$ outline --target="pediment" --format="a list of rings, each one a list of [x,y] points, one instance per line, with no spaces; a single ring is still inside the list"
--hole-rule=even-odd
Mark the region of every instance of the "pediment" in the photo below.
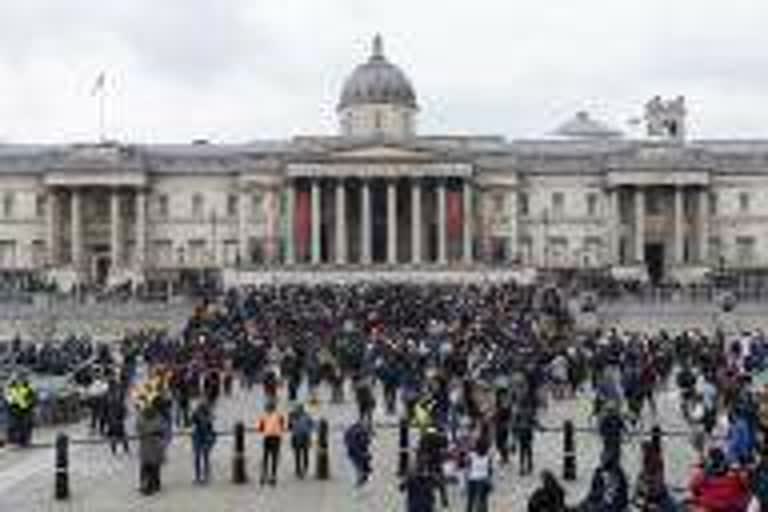
[[[429,151],[397,146],[377,145],[335,150],[328,155],[333,158],[344,159],[387,160],[431,160],[436,156]]]

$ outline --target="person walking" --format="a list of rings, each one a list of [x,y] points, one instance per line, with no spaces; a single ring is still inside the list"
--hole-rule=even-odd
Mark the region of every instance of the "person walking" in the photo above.
[[[117,455],[117,449],[120,443],[122,445],[124,454],[130,454],[130,449],[125,424],[127,413],[126,406],[122,395],[119,389],[115,389],[109,396],[107,400],[105,413],[107,428],[107,436],[109,440],[110,448],[113,455]]]
[[[515,428],[518,445],[519,467],[519,475],[522,476],[530,475],[533,471],[534,467],[534,461],[533,448],[536,423],[536,415],[535,406],[529,402],[525,402],[520,408],[516,416],[516,423]]]
[[[155,403],[150,402],[138,415],[136,429],[139,440],[140,482],[140,491],[146,495],[151,495],[161,490],[161,466],[164,461],[166,445],[164,439],[166,428],[164,420]]]
[[[261,485],[269,484],[273,486],[277,485],[277,474],[280,456],[280,449],[283,435],[286,429],[286,422],[284,416],[276,410],[276,405],[272,400],[268,400],[266,406],[265,414],[257,421],[257,431],[263,435],[263,450],[260,481]]]
[[[302,404],[298,404],[289,416],[288,427],[291,433],[291,444],[294,452],[295,468],[295,474],[299,479],[303,479],[308,471],[309,461],[309,451],[313,432],[315,427],[313,418],[307,412]]]
[[[348,456],[353,465],[357,474],[357,485],[361,486],[368,482],[371,471],[371,461],[372,457],[370,452],[371,436],[366,424],[359,420],[349,427],[345,432],[344,438]]]
[[[214,419],[213,414],[209,405],[204,398],[198,404],[191,417],[192,429],[192,434],[191,436],[194,460],[195,479],[195,483],[200,484],[207,484],[210,480],[210,453],[216,441],[216,433],[214,427]]]
[[[436,506],[435,491],[439,484],[436,480],[434,475],[429,469],[428,464],[423,457],[418,457],[416,462],[415,469],[409,472],[402,481],[399,487],[401,492],[405,492],[406,508],[406,512],[435,512]]]
[[[488,512],[489,495],[492,491],[493,468],[492,457],[490,453],[490,444],[485,437],[481,437],[469,455],[467,467],[467,503],[466,512]]]

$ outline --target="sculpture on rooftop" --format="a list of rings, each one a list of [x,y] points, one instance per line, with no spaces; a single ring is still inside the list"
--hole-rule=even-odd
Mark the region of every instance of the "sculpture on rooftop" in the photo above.
[[[658,137],[675,140],[683,140],[685,136],[685,120],[686,114],[685,99],[682,95],[670,100],[664,100],[657,95],[645,104],[645,110],[644,119],[646,123],[647,136]]]

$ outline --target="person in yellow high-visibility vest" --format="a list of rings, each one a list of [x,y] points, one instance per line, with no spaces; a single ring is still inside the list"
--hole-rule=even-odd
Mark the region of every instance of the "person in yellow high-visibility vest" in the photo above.
[[[18,379],[14,377],[6,388],[4,397],[6,402],[8,411],[7,434],[7,441],[11,444],[19,444],[20,410],[20,391]]]

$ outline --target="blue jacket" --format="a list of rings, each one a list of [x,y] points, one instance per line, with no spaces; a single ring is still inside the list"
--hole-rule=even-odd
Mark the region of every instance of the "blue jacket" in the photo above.
[[[738,416],[729,427],[726,439],[726,453],[729,464],[740,464],[751,460],[753,452],[755,448],[755,436],[751,429],[747,420],[742,416]]]

